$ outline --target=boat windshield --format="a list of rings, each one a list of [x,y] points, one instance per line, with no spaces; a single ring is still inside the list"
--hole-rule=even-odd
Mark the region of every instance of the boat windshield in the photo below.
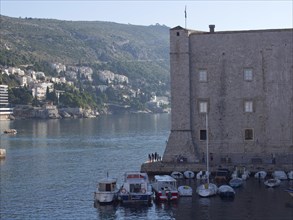
[[[100,183],[99,186],[99,190],[102,191],[113,191],[115,188],[115,183]]]
[[[141,192],[142,189],[141,184],[130,184],[130,192],[133,193],[137,193]]]

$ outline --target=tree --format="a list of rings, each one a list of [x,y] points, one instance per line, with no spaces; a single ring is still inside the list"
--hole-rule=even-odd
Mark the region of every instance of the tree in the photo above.
[[[24,105],[31,104],[33,99],[31,92],[25,87],[21,87],[19,88],[15,88],[9,89],[8,94],[9,92],[9,102],[12,104],[22,104]]]
[[[57,105],[58,103],[58,98],[55,92],[54,91],[52,92],[47,93],[46,98],[46,100],[51,101],[52,101],[54,105]]]

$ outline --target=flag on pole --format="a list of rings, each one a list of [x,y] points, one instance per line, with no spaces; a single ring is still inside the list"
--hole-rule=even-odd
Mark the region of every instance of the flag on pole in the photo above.
[[[185,30],[187,27],[187,8],[186,10],[187,7],[185,5],[185,12],[184,10],[185,14]]]

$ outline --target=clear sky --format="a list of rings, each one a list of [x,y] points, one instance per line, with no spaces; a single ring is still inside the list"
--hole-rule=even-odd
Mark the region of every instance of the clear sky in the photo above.
[[[228,0],[224,1],[220,0],[197,0],[191,1],[177,0],[170,1],[164,0],[150,1],[152,0],[138,1],[133,0],[127,1],[75,0],[0,0],[0,14],[12,17],[52,18],[62,20],[108,21],[126,24],[145,25],[161,24],[172,28],[178,25],[185,27],[185,6],[187,14],[187,28],[197,30],[207,31],[209,24],[216,24],[216,31],[264,29],[293,28],[293,0],[264,0],[260,1],[252,0]]]

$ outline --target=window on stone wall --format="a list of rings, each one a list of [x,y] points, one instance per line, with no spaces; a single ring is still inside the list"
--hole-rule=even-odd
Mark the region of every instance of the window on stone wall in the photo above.
[[[245,101],[244,104],[244,111],[247,112],[253,112],[253,101]]]
[[[199,112],[202,113],[207,113],[208,105],[207,101],[200,101],[199,104]]]
[[[247,81],[252,81],[253,79],[253,72],[251,68],[245,68],[244,71],[244,80]]]
[[[199,81],[202,82],[207,82],[207,70],[201,69],[203,70],[199,70]]]
[[[253,140],[254,138],[253,129],[245,129],[245,140]]]
[[[204,130],[200,130],[200,140],[207,140],[207,133],[205,129]]]

